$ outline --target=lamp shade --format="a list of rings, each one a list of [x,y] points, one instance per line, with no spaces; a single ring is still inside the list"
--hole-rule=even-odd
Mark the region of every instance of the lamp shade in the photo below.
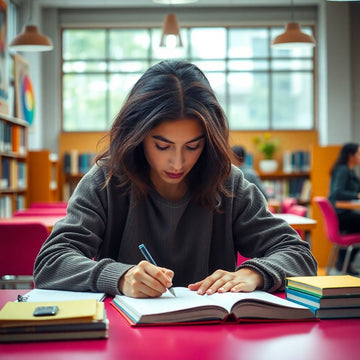
[[[282,49],[292,49],[301,47],[302,48],[307,48],[315,46],[315,41],[313,37],[302,32],[300,24],[296,22],[287,23],[285,28],[285,32],[277,36],[272,42],[272,47]]]
[[[37,26],[33,25],[26,25],[21,33],[14,38],[9,45],[10,49],[16,51],[32,51],[34,52],[49,51],[53,49],[53,44],[50,38],[47,37],[38,32]]]
[[[174,14],[167,14],[164,20],[162,34],[160,44],[161,48],[162,47],[166,46],[166,37],[170,35],[175,36],[176,40],[176,46],[182,47],[183,46],[180,34],[179,27],[176,15]]]

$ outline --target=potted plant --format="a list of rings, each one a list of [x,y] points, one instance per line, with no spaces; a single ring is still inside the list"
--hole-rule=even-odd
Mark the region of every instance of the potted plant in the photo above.
[[[270,133],[266,133],[262,135],[255,137],[253,141],[257,148],[263,155],[264,159],[259,162],[259,167],[262,172],[267,172],[267,173],[276,171],[278,167],[278,162],[273,158],[275,153],[278,149],[279,145],[279,139],[277,138],[274,139]]]

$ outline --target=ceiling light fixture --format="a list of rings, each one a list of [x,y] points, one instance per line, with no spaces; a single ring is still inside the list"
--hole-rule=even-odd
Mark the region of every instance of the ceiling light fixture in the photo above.
[[[28,3],[29,7],[28,11],[29,15],[29,20],[28,25],[23,26],[23,31],[19,34],[10,42],[9,46],[10,50],[14,51],[33,52],[38,52],[49,51],[53,49],[53,44],[52,40],[48,37],[44,35],[39,32],[37,26],[31,24],[32,12],[32,2],[30,1],[26,3]]]
[[[10,49],[14,51],[29,51],[36,52],[49,51],[53,49],[53,44],[50,38],[38,32],[37,26],[33,25],[26,25],[21,33],[14,38],[9,45]]]
[[[273,48],[283,49],[306,48],[311,48],[315,46],[315,41],[313,37],[301,31],[301,27],[299,23],[294,21],[293,0],[291,0],[291,22],[287,23],[285,28],[285,32],[279,35],[273,40],[271,44]]]
[[[166,15],[164,20],[161,39],[160,44],[161,47],[182,47],[183,45],[182,40],[180,35],[180,31],[176,15],[172,13]]]

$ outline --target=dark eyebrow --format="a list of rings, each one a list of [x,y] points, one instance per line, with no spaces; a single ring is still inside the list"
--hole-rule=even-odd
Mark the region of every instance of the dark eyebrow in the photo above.
[[[153,135],[152,138],[159,140],[163,142],[170,143],[170,144],[174,144],[175,143],[167,139],[160,135]],[[203,134],[185,143],[187,144],[197,141],[205,137],[204,136]]]

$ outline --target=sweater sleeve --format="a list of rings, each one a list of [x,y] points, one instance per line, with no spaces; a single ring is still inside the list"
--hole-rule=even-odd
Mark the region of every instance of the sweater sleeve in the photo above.
[[[111,294],[119,294],[117,284],[123,273],[128,270],[131,265],[121,264],[110,258],[104,258],[94,261],[99,249],[103,244],[103,237],[107,223],[107,205],[106,192],[102,187],[104,176],[100,179],[102,171],[95,167],[84,176],[73,193],[68,205],[66,217],[55,224],[52,232],[40,250],[34,265],[34,278],[35,286],[39,288],[45,288],[80,291],[105,292]]]
[[[285,278],[291,276],[317,275],[317,263],[311,253],[309,244],[301,239],[296,231],[291,228],[286,221],[275,217],[268,211],[266,203],[255,187],[240,178],[235,190],[236,195],[233,202],[233,229],[236,248],[242,255],[250,259],[241,264],[239,268],[252,268],[260,272],[264,279],[264,284],[262,290],[273,292],[276,291],[283,291],[285,287]]]

